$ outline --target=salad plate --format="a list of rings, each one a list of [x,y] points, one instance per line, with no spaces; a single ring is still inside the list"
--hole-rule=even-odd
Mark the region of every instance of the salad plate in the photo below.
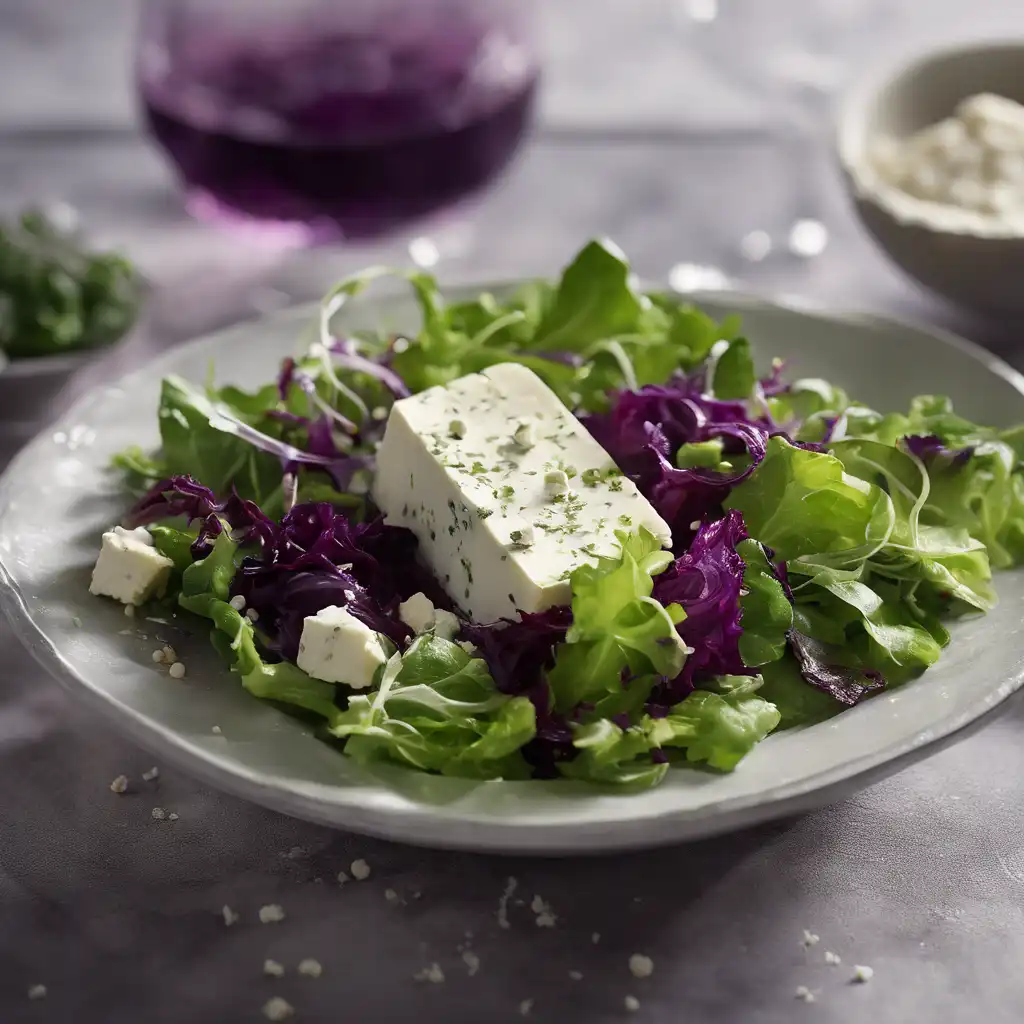
[[[497,852],[588,853],[647,847],[712,835],[822,805],[897,770],[983,723],[1024,681],[1021,613],[1024,577],[1011,569],[993,576],[997,601],[986,614],[961,616],[949,626],[948,646],[926,672],[833,714],[770,733],[729,772],[699,766],[672,767],[651,786],[604,786],[577,778],[473,778],[411,770],[392,759],[344,756],[337,741],[323,742],[322,723],[248,694],[209,643],[209,624],[159,603],[130,610],[90,594],[90,577],[104,531],[123,520],[132,501],[110,460],[124,450],[157,450],[161,441],[156,413],[165,377],[256,391],[277,380],[283,358],[306,353],[319,311],[314,306],[281,312],[186,344],[82,399],[15,459],[0,483],[0,601],[16,632],[40,663],[69,691],[156,756],[219,788],[296,817],[365,834],[423,845]],[[686,297],[717,322],[739,314],[760,366],[779,358],[795,376],[840,387],[877,410],[905,410],[917,394],[949,396],[960,416],[1000,428],[1024,421],[1024,379],[978,346],[935,331],[876,317],[808,311],[728,292]],[[422,314],[414,292],[378,286],[332,309],[332,334],[356,337],[364,329],[414,336]],[[172,647],[180,674],[158,663],[164,646]],[[511,282],[486,289],[500,300],[517,286]],[[478,294],[479,287],[445,295],[453,301]],[[876,673],[865,671],[860,682],[871,691]],[[847,585],[841,568],[831,567],[838,586]],[[878,493],[894,491],[879,476]],[[757,512],[737,501],[749,521]]]

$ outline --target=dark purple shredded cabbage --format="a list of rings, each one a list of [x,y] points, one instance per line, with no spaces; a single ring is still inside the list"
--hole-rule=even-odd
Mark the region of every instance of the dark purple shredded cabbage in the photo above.
[[[970,459],[974,452],[974,448],[969,446],[959,449],[952,449],[946,446],[938,436],[932,435],[910,435],[902,438],[901,444],[909,452],[927,464],[939,459],[944,460],[953,468],[959,468],[965,465]]]
[[[741,514],[733,509],[721,520],[701,525],[688,551],[654,579],[653,597],[665,606],[676,603],[683,607],[688,617],[676,628],[693,653],[688,656],[681,675],[657,689],[651,700],[655,704],[676,704],[694,689],[694,683],[713,676],[752,674],[744,665],[739,653],[740,623],[740,600],[745,564],[735,547],[748,536]]]
[[[278,394],[282,402],[287,401],[296,370],[297,366],[295,359],[291,357],[288,357],[283,360],[277,381]]]
[[[794,629],[787,634],[790,646],[797,659],[802,676],[806,682],[844,704],[852,706],[865,697],[884,688],[886,683],[882,674],[876,671],[850,668],[837,663],[836,654],[830,647]]]
[[[468,623],[464,625],[461,636],[475,644],[488,664],[496,685],[504,693],[530,696],[539,710],[546,710],[549,701],[544,671],[552,667],[554,661],[553,650],[555,645],[564,641],[566,632],[573,621],[570,607],[560,606],[537,613],[522,613],[519,621],[503,619],[489,624]]]
[[[225,501],[218,501],[211,490],[188,476],[174,476],[161,481],[153,486],[128,513],[126,521],[129,526],[145,525],[167,518],[183,516],[191,523],[201,521],[198,535],[192,546],[193,557],[199,559],[208,554],[217,535],[221,534],[224,522],[232,532],[232,536],[243,544],[258,544],[262,550],[272,543],[278,528],[253,501],[240,498],[234,491]]]
[[[558,774],[557,763],[571,759],[576,755],[571,728],[567,720],[553,711],[545,671],[554,664],[554,647],[563,641],[572,620],[571,608],[562,606],[537,613],[522,613],[521,621],[503,620],[488,624],[465,623],[460,636],[474,643],[487,663],[497,688],[505,693],[530,697],[536,711],[537,729],[535,737],[523,747],[523,754],[539,778],[555,778]]]
[[[261,628],[275,639],[274,649],[286,658],[295,661],[304,618],[330,606],[341,606],[401,647],[411,634],[397,616],[398,603],[421,590],[439,605],[448,604],[431,575],[419,567],[416,558],[417,539],[410,531],[385,525],[380,517],[365,524],[353,524],[326,502],[297,505],[281,520],[272,544],[264,546],[260,554],[245,557],[232,584],[232,593],[241,595],[258,614]]]
[[[730,489],[747,478],[764,458],[769,437],[783,433],[767,414],[752,417],[745,402],[717,400],[703,393],[703,376],[699,373],[689,376],[677,375],[666,385],[648,385],[635,392],[616,392],[610,413],[587,416],[584,423],[626,475],[630,477],[671,527],[677,551],[685,548],[692,536],[691,523],[706,518],[716,518]],[[724,455],[749,455],[750,465],[729,474],[701,468],[678,469],[673,461],[682,444],[705,441],[722,438]],[[783,386],[773,377],[761,385],[776,394]],[[819,451],[820,445],[801,444]]]

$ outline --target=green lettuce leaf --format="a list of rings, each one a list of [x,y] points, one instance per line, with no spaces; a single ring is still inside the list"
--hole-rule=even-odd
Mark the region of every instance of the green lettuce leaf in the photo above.
[[[746,400],[752,396],[757,379],[757,375],[751,348],[749,341],[743,337],[738,337],[728,341],[722,341],[712,350],[710,363],[709,378],[710,391],[717,398],[727,400]]]
[[[766,457],[751,476],[732,491],[724,504],[741,512],[750,534],[774,550],[778,557],[788,562],[805,557],[819,564],[859,563],[885,545],[893,529],[895,517],[890,497],[877,485],[850,476],[835,456],[795,447],[778,435],[768,441]]]
[[[786,634],[793,624],[793,607],[761,544],[753,539],[747,539],[737,544],[736,551],[744,560],[743,590],[740,599],[742,633],[739,640],[739,652],[744,665],[751,668],[763,666],[782,657],[786,648]]]
[[[760,677],[721,677],[714,683],[718,692],[702,689],[694,691],[682,702],[674,706],[666,717],[651,720],[650,733],[653,742],[660,747],[683,748],[689,762],[706,762],[710,767],[725,771],[732,771],[740,761],[780,723],[779,710],[756,692],[761,683]]]
[[[829,694],[805,682],[795,657],[787,653],[785,657],[762,667],[763,684],[759,692],[762,697],[777,708],[780,718],[778,729],[821,723],[848,707]]]
[[[563,644],[558,647],[554,666],[548,677],[555,708],[565,713],[583,701],[597,703],[608,696],[622,693],[624,672],[631,677],[660,676],[675,677],[681,670],[685,659],[684,648],[675,627],[685,615],[678,605],[667,608],[651,597],[654,575],[664,570],[672,559],[671,553],[662,551],[659,540],[643,527],[635,533],[616,532],[622,550],[619,558],[602,558],[597,566],[582,565],[571,575],[573,623]]]
[[[395,654],[388,663],[377,691],[350,696],[347,709],[330,725],[331,735],[346,741],[345,752],[361,762],[388,760],[430,772],[470,778],[527,778],[531,774],[520,748],[536,734],[534,705],[526,697],[510,697],[498,692],[482,659],[471,657],[458,645],[426,633],[415,641],[403,655]]]

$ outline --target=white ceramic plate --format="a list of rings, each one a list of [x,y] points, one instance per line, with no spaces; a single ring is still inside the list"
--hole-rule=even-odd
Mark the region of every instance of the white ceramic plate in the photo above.
[[[939,665],[917,681],[814,727],[771,735],[729,776],[683,768],[671,770],[663,786],[639,795],[611,795],[568,783],[478,783],[427,776],[395,767],[363,769],[315,738],[309,727],[248,696],[218,661],[202,628],[189,637],[184,625],[127,619],[117,605],[89,596],[86,587],[102,530],[118,520],[126,504],[107,468],[111,454],[130,444],[156,445],[159,378],[170,371],[200,381],[214,359],[221,379],[252,387],[272,379],[283,355],[303,349],[302,336],[312,314],[309,309],[291,311],[229,330],[171,351],[155,363],[86,398],[18,457],[0,483],[0,599],[15,628],[38,659],[57,679],[158,756],[224,789],[286,813],[354,831],[422,844],[507,852],[591,852],[650,846],[713,834],[822,804],[897,769],[987,715],[1024,682],[1020,635],[1024,575],[1012,572],[999,577],[1000,606],[990,615],[960,623]],[[980,349],[948,336],[875,318],[823,315],[721,294],[699,300],[713,316],[740,309],[761,360],[780,355],[802,376],[825,376],[881,409],[903,408],[916,393],[947,392],[965,415],[998,425],[1024,420],[1024,379]],[[357,301],[345,315],[350,324],[373,322],[408,328],[414,311],[403,297]],[[172,642],[189,668],[186,680],[174,681],[150,661],[156,642]]]

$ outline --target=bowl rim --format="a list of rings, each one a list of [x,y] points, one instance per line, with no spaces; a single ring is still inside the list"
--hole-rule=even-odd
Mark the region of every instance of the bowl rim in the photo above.
[[[880,779],[973,732],[1005,710],[1009,696],[1024,683],[1024,673],[1015,677],[989,706],[919,734],[886,757],[867,756],[776,789],[758,798],[736,798],[713,814],[696,814],[686,822],[677,818],[662,830],[649,829],[654,818],[641,816],[602,840],[599,851],[593,848],[594,832],[586,829],[553,837],[542,824],[517,822],[513,828],[489,826],[490,838],[476,834],[476,826],[464,827],[458,818],[441,816],[426,825],[422,812],[405,809],[371,819],[340,818],[337,811],[326,812],[322,804],[294,789],[268,784],[263,775],[238,768],[226,769],[220,758],[196,756],[165,726],[113,705],[109,698],[95,691],[54,645],[33,616],[18,581],[0,557],[0,605],[22,641],[41,666],[84,703],[105,714],[111,724],[160,757],[220,789],[286,813],[350,831],[434,847],[468,849],[499,853],[577,854],[583,852],[608,852],[670,844],[715,834],[817,806],[863,784]],[[825,321],[837,321],[877,328],[894,325],[917,332],[957,350],[982,365],[1024,396],[1024,376],[981,346],[942,329],[883,314],[849,312],[822,304],[805,304],[767,296],[725,290],[680,292],[680,299],[719,306],[726,302],[739,309],[778,309]],[[298,304],[268,316],[253,316],[226,329],[236,331],[257,320],[299,317],[316,308],[315,304]],[[166,351],[118,378],[121,382],[159,370]],[[501,286],[459,282],[446,289],[451,294]],[[224,331],[208,332],[176,349],[200,348]],[[101,387],[78,399],[76,409],[99,397]],[[32,459],[38,440],[11,463]],[[0,486],[11,484],[9,470]]]

